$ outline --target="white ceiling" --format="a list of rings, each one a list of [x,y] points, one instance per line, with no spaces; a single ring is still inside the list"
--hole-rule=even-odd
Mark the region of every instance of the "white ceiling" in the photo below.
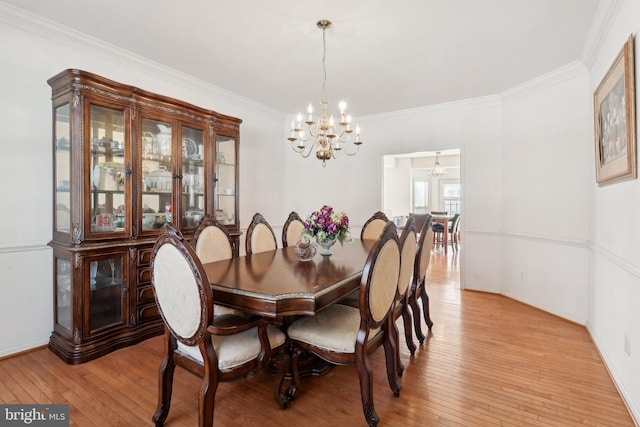
[[[327,32],[327,98],[335,110],[339,100],[347,101],[352,114],[359,116],[407,109],[499,93],[580,58],[582,49],[597,8],[598,0],[231,0],[225,1],[209,0],[1,0],[10,4],[251,99],[284,113],[296,113],[310,102],[319,103],[322,80],[322,31],[315,26],[319,19],[330,19],[334,24]]]

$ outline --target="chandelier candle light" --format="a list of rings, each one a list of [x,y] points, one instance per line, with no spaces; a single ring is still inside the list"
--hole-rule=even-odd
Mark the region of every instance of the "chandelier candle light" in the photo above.
[[[310,102],[307,108],[308,116],[305,122],[308,127],[308,134],[302,128],[303,118],[302,114],[298,113],[296,119],[291,121],[291,133],[288,139],[291,143],[293,150],[307,158],[315,148],[317,158],[322,161],[323,166],[326,166],[326,161],[337,157],[337,153],[343,150],[342,144],[354,144],[356,149],[352,152],[344,150],[347,155],[354,156],[362,143],[360,139],[360,128],[356,125],[355,132],[355,141],[351,142],[351,135],[354,131],[351,127],[351,116],[346,113],[346,103],[343,101],[339,103],[339,123],[335,121],[333,114],[329,117],[327,112],[326,85],[326,49],[325,30],[331,26],[331,22],[327,20],[319,20],[316,25],[323,31],[323,55],[322,59],[323,69],[323,77],[321,105],[321,113],[317,122],[313,119],[313,107]]]

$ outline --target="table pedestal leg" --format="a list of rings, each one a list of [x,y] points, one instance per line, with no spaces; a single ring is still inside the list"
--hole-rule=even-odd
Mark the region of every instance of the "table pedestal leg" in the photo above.
[[[276,370],[275,377],[274,397],[281,410],[286,408],[289,403],[293,401],[299,381],[298,368],[298,361],[300,350],[292,347],[291,348],[281,349],[273,358]],[[291,381],[288,387],[283,387],[286,378]]]

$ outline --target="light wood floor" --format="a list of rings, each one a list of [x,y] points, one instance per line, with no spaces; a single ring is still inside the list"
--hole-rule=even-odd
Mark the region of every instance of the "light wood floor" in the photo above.
[[[434,328],[426,343],[411,358],[402,339],[402,359],[406,367],[400,397],[394,399],[386,381],[382,348],[373,355],[375,405],[383,426],[430,426],[634,426],[633,422],[584,327],[572,323],[499,295],[459,290],[458,258],[452,255],[445,256],[440,253],[433,256],[429,287]],[[45,348],[0,361],[0,403],[70,403],[71,426],[133,426],[152,425],[151,418],[156,406],[157,370],[160,362],[162,337],[158,337],[79,366],[67,366]],[[215,424],[219,426],[329,426],[364,425],[357,374],[352,366],[335,368],[324,377],[302,379],[295,402],[285,411],[278,410],[272,396],[272,375],[259,370],[240,380],[219,385],[216,400]],[[197,378],[178,368],[171,411],[168,420],[168,426],[193,426],[197,424]]]

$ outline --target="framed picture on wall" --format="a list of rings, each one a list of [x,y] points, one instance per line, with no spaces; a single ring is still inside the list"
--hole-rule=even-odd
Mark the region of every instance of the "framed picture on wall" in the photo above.
[[[594,93],[595,156],[596,164],[596,180],[599,185],[609,184],[620,180],[637,178],[635,110],[634,53],[634,39],[632,33]]]

